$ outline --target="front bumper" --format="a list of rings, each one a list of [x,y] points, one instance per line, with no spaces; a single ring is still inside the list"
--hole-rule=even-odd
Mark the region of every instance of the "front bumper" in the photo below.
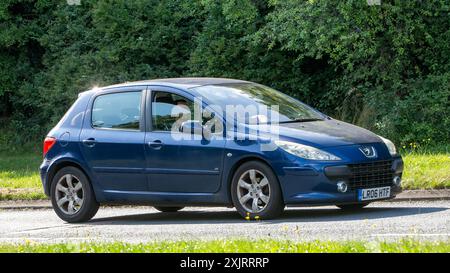
[[[401,192],[401,186],[396,186],[393,182],[393,177],[398,176],[401,178],[403,170],[403,160],[399,157],[394,159],[381,161],[368,162],[357,164],[350,164],[327,166],[290,167],[286,168],[283,177],[280,179],[286,205],[317,205],[346,204],[378,201],[383,199],[364,201],[358,201],[358,190],[361,189],[391,186],[391,193],[390,197],[384,199],[391,199]],[[340,181],[345,181],[349,186],[347,191],[343,193],[338,191],[337,184]]]

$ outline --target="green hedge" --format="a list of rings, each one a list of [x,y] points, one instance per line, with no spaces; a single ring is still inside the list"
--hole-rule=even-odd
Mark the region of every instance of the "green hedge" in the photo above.
[[[219,76],[251,80],[269,85],[294,96],[337,118],[352,122],[378,132],[402,145],[429,139],[433,142],[447,143],[450,138],[449,114],[450,28],[450,4],[445,0],[415,1],[381,1],[381,5],[369,6],[366,0],[340,1],[220,0],[116,0],[81,0],[81,5],[69,5],[64,1],[42,0],[0,0],[0,126],[14,137],[3,137],[3,141],[21,143],[32,142],[43,137],[46,131],[53,126],[80,92],[95,86],[137,80],[165,77],[194,76]]]

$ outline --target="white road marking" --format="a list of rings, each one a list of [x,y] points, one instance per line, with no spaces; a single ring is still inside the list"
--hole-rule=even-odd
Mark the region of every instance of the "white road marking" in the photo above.
[[[407,236],[416,236],[431,237],[435,236],[450,237],[450,233],[440,234],[439,233],[435,234],[425,234],[407,233],[391,233],[387,234],[373,234],[370,236],[375,237],[386,237],[390,236],[392,237]]]

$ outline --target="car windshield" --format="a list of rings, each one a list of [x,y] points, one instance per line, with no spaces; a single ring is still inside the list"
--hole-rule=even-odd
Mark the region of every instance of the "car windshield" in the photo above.
[[[208,85],[192,88],[203,98],[215,107],[219,106],[221,110],[226,112],[226,117],[233,117],[240,121],[249,121],[249,123],[273,123],[278,122],[282,123],[297,122],[302,122],[319,120],[323,120],[325,116],[316,110],[285,94],[263,85],[252,83],[231,83],[233,84]],[[229,110],[234,108],[234,111]]]

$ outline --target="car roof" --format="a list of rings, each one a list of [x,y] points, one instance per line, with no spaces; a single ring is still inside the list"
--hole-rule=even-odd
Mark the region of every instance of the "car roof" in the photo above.
[[[231,84],[234,83],[249,83],[248,81],[232,79],[224,78],[218,78],[196,77],[190,78],[172,78],[158,79],[128,82],[97,88],[94,89],[103,90],[112,89],[116,88],[125,87],[145,85],[159,85],[177,88],[186,89],[202,86],[209,85]]]

